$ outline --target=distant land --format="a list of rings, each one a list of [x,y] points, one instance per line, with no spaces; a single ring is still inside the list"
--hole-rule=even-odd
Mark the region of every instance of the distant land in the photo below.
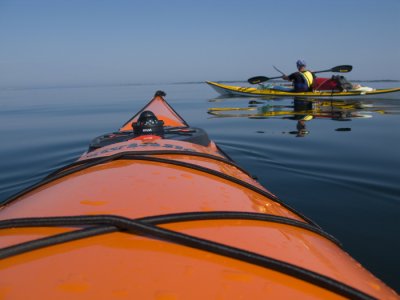
[[[49,89],[56,89],[63,88],[61,89],[76,88],[85,88],[102,87],[135,86],[141,86],[166,85],[191,84],[202,84],[206,81],[184,81],[182,82],[166,82],[144,83],[123,83],[95,84],[83,84],[47,85],[36,85],[28,86],[30,85],[22,86],[10,86],[0,87],[0,91],[21,90],[26,90]],[[349,81],[354,82],[372,83],[383,82],[400,82],[400,80],[388,79],[366,80],[354,80],[352,79]],[[230,80],[228,81],[218,80],[215,82],[224,83],[242,83],[249,84],[248,82],[241,79],[242,80]],[[288,83],[287,81],[281,80],[271,80],[271,82],[277,82]]]

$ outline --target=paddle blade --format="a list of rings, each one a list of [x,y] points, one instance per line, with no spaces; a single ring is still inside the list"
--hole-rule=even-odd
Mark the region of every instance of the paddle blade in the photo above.
[[[340,65],[342,66],[338,66],[331,69],[332,72],[346,73],[351,71],[353,67],[350,65]]]
[[[256,84],[264,82],[269,80],[269,78],[264,76],[254,76],[256,77],[249,78],[248,81],[251,84]]]

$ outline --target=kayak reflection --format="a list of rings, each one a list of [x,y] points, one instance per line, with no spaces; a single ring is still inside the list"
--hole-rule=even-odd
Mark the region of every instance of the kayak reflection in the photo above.
[[[292,102],[282,101],[267,101],[253,100],[249,101],[247,107],[214,107],[208,109],[208,113],[215,118],[238,118],[261,119],[278,118],[292,120],[296,121],[296,130],[288,132],[302,138],[311,132],[307,128],[307,122],[316,119],[329,119],[335,121],[350,121],[356,118],[368,118],[372,117],[372,113],[387,113],[380,107],[375,107],[373,103],[364,103],[360,101],[325,101],[314,99],[302,99],[294,98]],[[343,130],[339,127],[337,131],[351,131],[351,127]]]
[[[315,118],[327,118],[335,120],[347,120],[353,118],[360,118],[371,117],[366,110],[366,108],[374,108],[370,105],[365,105],[359,101],[355,102],[331,101],[317,101],[294,99],[292,104],[288,105],[282,104],[276,104],[275,100],[273,104],[257,101],[250,101],[248,107],[214,107],[208,109],[208,113],[216,117],[235,117],[258,118],[285,117],[291,117],[300,115],[311,115]]]

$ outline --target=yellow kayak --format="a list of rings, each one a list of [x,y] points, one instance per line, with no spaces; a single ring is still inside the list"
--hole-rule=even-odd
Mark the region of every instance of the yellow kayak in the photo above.
[[[374,89],[367,87],[360,87],[356,89],[345,91],[337,91],[339,90],[331,91],[321,91],[317,90],[308,92],[296,92],[284,90],[279,89],[277,86],[270,88],[265,88],[245,87],[228,85],[220,83],[209,81],[205,82],[210,86],[217,92],[222,95],[240,96],[273,97],[285,97],[318,98],[345,98],[360,97],[373,96],[383,94],[398,92],[400,91],[400,88],[380,89]]]

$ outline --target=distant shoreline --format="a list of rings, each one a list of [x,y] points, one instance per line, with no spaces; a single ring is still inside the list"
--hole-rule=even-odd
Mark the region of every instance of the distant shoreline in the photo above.
[[[25,90],[31,90],[54,89],[61,89],[84,88],[118,87],[139,86],[166,85],[191,84],[204,84],[206,81],[190,81],[186,82],[177,82],[161,83],[163,82],[155,83],[134,83],[96,84],[83,84],[81,85],[77,84],[65,85],[43,86],[39,85],[35,86],[16,86],[0,87],[0,91]],[[393,83],[400,82],[400,80],[388,79],[381,79],[377,80],[351,80],[351,82],[375,83],[379,82],[383,82],[387,83],[389,82]],[[248,84],[248,81],[238,80],[227,80],[223,81],[216,81],[222,83],[243,83]],[[271,82],[287,82],[280,80],[271,80]]]

